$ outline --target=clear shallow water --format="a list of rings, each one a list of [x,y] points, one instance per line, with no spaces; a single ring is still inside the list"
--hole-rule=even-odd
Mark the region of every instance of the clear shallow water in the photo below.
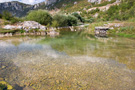
[[[62,32],[60,36],[56,37],[19,37],[1,38],[0,41],[0,78],[2,78],[6,81],[12,85],[17,89],[20,90],[25,87],[30,87],[36,90],[44,90],[48,89],[57,90],[55,89],[62,90],[79,90],[81,89],[88,90],[134,90],[135,88],[134,83],[135,85],[135,40],[126,38],[115,37],[103,38],[94,38],[90,35],[83,34],[79,32]]]

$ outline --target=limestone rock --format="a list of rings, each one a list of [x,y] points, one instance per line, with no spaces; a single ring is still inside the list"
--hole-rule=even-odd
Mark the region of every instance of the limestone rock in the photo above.
[[[23,30],[28,31],[32,29],[38,29],[43,31],[47,29],[46,27],[42,25],[37,22],[33,21],[25,21],[21,23],[16,25],[7,25],[2,28],[7,29],[25,29]]]

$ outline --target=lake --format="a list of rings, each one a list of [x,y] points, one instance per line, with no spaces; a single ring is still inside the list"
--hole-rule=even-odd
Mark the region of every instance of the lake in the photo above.
[[[23,90],[23,88],[32,88],[36,90],[135,90],[135,39],[131,39],[122,37],[111,36],[104,38],[95,38],[94,36],[81,32],[77,32],[61,31],[59,36],[54,37],[44,36],[20,36],[8,37],[0,38],[0,77],[13,86],[17,90]]]

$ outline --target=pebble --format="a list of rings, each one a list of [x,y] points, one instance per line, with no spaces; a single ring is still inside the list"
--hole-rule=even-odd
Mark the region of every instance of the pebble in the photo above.
[[[6,68],[6,66],[2,66],[2,69]]]

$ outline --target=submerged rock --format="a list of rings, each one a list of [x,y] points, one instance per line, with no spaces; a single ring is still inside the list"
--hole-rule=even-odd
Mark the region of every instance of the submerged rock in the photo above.
[[[34,89],[30,87],[26,87],[22,90],[34,90]]]
[[[14,88],[6,82],[4,81],[0,81],[0,84],[5,85],[7,86],[7,90],[12,90]]]

